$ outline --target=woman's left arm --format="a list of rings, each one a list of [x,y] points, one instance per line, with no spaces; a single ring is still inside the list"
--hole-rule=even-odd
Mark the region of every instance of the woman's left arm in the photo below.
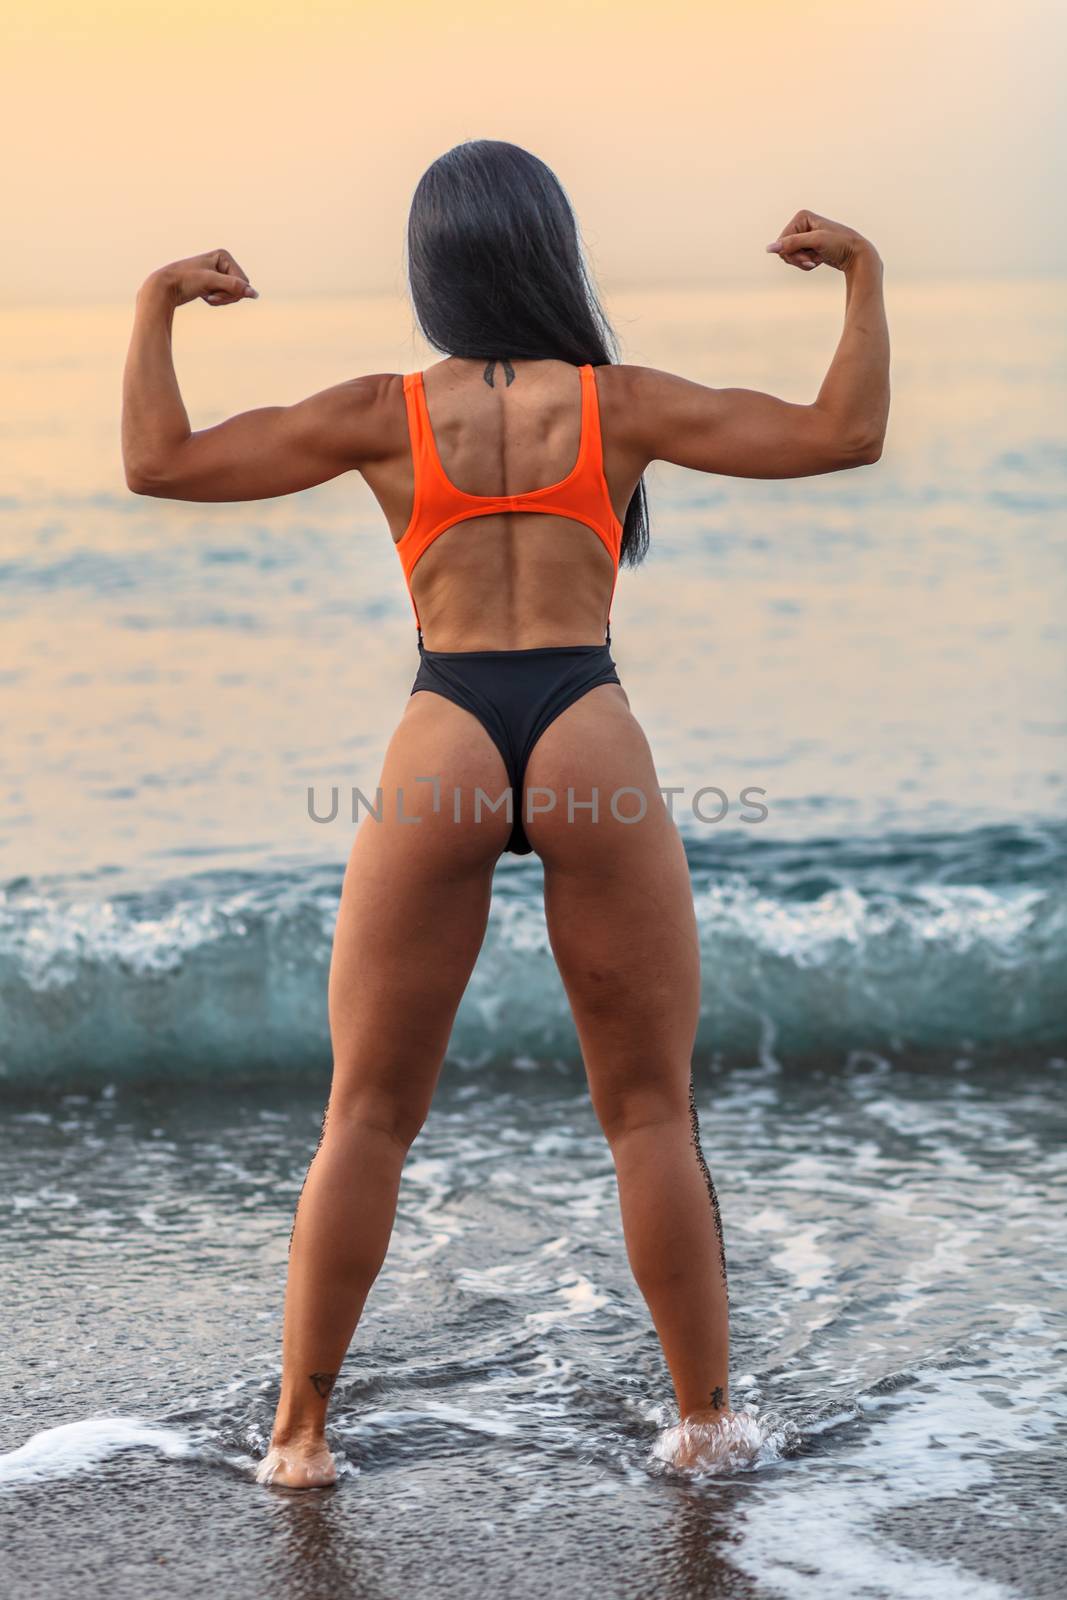
[[[196,297],[212,305],[226,305],[255,296],[244,273],[227,251],[215,251],[153,271],[138,291],[133,326],[123,377],[122,452],[127,486],[137,494],[192,501],[240,501],[276,497],[318,484],[375,458],[384,448],[386,408],[379,406],[386,375],[356,378],[324,390],[293,405],[264,407],[240,413],[215,426],[192,432],[174,369],[171,342],[174,310]]]

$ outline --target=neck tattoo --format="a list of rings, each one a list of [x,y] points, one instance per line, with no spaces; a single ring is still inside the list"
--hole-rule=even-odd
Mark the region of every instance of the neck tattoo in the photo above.
[[[494,381],[494,372],[496,364],[496,359],[488,361],[483,372],[484,381],[491,387],[495,386]],[[515,377],[514,367],[506,357],[502,362],[505,373],[506,386],[510,386]]]

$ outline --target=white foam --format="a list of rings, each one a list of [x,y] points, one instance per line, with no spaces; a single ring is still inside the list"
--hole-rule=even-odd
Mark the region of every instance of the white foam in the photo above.
[[[782,1424],[773,1413],[760,1417],[753,1406],[745,1406],[715,1422],[681,1421],[663,1430],[652,1445],[649,1458],[674,1467],[681,1451],[684,1457],[694,1450],[699,1452],[700,1466],[678,1469],[699,1475],[745,1470],[781,1459],[783,1448],[798,1436],[798,1429],[791,1423]]]
[[[90,1418],[44,1430],[34,1435],[22,1446],[0,1456],[0,1488],[15,1488],[50,1478],[66,1478],[93,1467],[114,1455],[132,1448],[149,1448],[169,1457],[184,1457],[196,1452],[190,1435],[143,1421],[134,1417],[108,1416]]]
[[[1014,1592],[965,1568],[949,1554],[935,1560],[873,1530],[878,1514],[906,1508],[927,1498],[961,1497],[991,1480],[991,1462],[973,1455],[974,1441],[1005,1434],[1007,1414],[991,1407],[975,1388],[973,1378],[939,1374],[939,1388],[928,1393],[913,1389],[904,1396],[860,1398],[861,1410],[877,1413],[878,1421],[857,1447],[806,1463],[793,1489],[800,1514],[784,1516],[781,1498],[753,1496],[747,1503],[730,1559],[749,1575],[787,1599],[808,1600],[813,1588],[859,1600],[950,1600],[964,1592],[970,1600],[1015,1600]],[[821,1428],[805,1423],[805,1435],[829,1431]]]

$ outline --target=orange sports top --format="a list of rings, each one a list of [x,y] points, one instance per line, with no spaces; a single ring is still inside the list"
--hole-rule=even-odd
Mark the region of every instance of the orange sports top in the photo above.
[[[617,580],[623,528],[614,512],[604,474],[598,397],[593,365],[580,366],[581,391],[580,438],[577,459],[571,471],[557,483],[520,494],[486,496],[468,494],[454,485],[444,472],[430,425],[422,371],[405,374],[403,381],[414,473],[414,496],[410,521],[396,545],[421,633],[421,626],[411,587],[411,574],[428,547],[445,531],[457,523],[478,516],[506,512],[533,512],[560,516],[589,526],[612,555]]]

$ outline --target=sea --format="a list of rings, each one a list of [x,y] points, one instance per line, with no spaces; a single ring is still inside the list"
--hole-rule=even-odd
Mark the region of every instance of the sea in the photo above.
[[[393,1243],[334,1391],[328,1437],[340,1469],[336,1488],[300,1495],[255,1484],[279,1388],[281,1314],[292,1212],[318,1137],[330,1075],[325,979],[356,790],[369,796],[417,667],[412,612],[382,515],[357,474],[278,500],[216,505],[155,501],[125,489],[119,443],[121,376],[133,301],[0,310],[0,796],[0,1518],[6,1592],[15,1597],[398,1597],[542,1596],[1029,1600],[1062,1595],[1067,1562],[1067,672],[1067,322],[1061,281],[897,279],[886,264],[894,406],[880,462],[801,480],[730,480],[656,463],[647,473],[653,548],[616,591],[612,650],[686,842],[703,949],[703,999],[693,1074],[702,1135],[722,1211],[731,1295],[731,1396],[760,1441],[745,1465],[686,1475],[664,1460],[673,1396],[660,1349],[625,1259],[610,1155],[590,1107],[574,1030],[547,942],[537,857],[500,860],[488,936],[459,1014],[436,1101],[406,1164]],[[274,298],[264,283],[259,301],[177,313],[175,361],[193,428],[358,375],[430,365],[403,294]],[[619,289],[605,296],[624,360],[799,401],[813,400],[839,334],[844,286],[830,270],[748,286]]]

